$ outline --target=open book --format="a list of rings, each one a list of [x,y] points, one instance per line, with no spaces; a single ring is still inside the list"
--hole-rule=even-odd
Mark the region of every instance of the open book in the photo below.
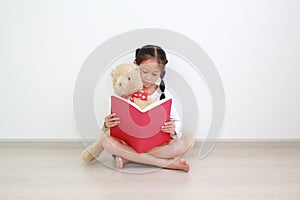
[[[116,113],[116,116],[120,118],[120,124],[111,128],[110,131],[110,135],[117,138],[121,139],[133,148],[139,153],[147,151],[154,147],[162,144],[166,142],[170,141],[170,134],[161,131],[161,128],[166,121],[167,123],[170,119],[170,112],[172,103],[172,99],[168,98],[158,101],[148,106],[142,110],[134,103],[126,99],[113,95],[111,97],[111,113]]]

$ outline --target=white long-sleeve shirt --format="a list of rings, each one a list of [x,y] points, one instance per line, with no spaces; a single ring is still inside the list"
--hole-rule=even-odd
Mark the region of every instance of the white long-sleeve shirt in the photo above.
[[[173,101],[171,108],[170,117],[170,121],[173,121],[175,125],[175,128],[176,136],[172,137],[175,139],[176,138],[178,139],[182,137],[182,121],[175,104],[174,101],[175,99],[171,92],[166,88],[164,94],[165,92],[165,96],[172,99]],[[159,87],[158,87],[154,93],[150,95],[149,96],[154,99],[158,101],[159,100],[162,93]]]

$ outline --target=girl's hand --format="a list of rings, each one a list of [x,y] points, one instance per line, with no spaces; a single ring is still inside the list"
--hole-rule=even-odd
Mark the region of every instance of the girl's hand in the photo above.
[[[120,118],[114,116],[116,116],[116,113],[113,113],[105,117],[105,123],[104,121],[105,128],[110,128],[115,126],[120,123]]]
[[[176,134],[175,129],[175,125],[174,123],[170,121],[171,122],[166,122],[162,127],[161,131],[169,133],[171,137],[175,136]]]

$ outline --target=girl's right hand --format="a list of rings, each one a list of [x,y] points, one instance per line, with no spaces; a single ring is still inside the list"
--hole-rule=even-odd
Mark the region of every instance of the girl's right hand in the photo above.
[[[114,116],[116,116],[116,113],[113,113],[105,117],[105,123],[104,121],[105,128],[110,128],[115,126],[120,123],[120,118]]]

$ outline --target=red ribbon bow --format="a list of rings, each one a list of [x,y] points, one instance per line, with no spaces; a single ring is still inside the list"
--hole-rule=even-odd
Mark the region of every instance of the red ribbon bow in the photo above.
[[[134,93],[130,95],[129,94],[130,100],[130,101],[134,102],[134,98],[139,98],[143,100],[147,100],[148,96],[148,93],[143,91],[139,91]]]

